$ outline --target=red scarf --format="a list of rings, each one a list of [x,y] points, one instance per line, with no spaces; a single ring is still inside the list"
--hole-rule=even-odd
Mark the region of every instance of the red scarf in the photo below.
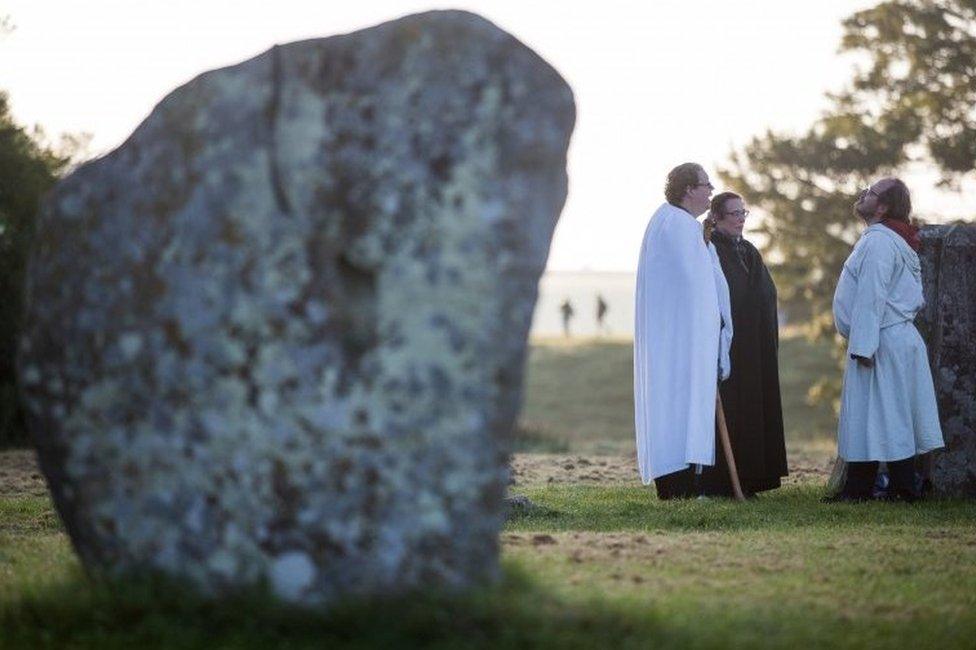
[[[917,252],[920,248],[920,244],[919,229],[909,223],[903,221],[892,219],[885,219],[881,223],[894,231],[903,238],[910,247]]]

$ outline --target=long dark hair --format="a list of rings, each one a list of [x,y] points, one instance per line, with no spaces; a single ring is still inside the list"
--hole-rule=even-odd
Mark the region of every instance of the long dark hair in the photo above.
[[[892,185],[878,195],[878,201],[882,203],[886,206],[885,218],[896,220],[908,223],[912,208],[910,193],[904,182],[899,179],[893,179]]]

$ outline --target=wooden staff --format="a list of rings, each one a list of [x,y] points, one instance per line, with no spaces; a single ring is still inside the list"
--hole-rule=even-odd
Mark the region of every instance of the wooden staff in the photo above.
[[[716,415],[718,423],[719,435],[722,445],[724,454],[728,468],[734,496],[737,501],[745,501],[745,497],[742,491],[732,450],[723,407],[720,394],[717,388],[716,393]]]

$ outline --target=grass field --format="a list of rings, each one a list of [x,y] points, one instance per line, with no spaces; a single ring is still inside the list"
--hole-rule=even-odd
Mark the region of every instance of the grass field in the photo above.
[[[463,595],[416,594],[378,602],[350,604],[325,613],[284,610],[257,592],[219,603],[205,602],[169,584],[145,580],[110,584],[85,579],[56,516],[29,452],[0,452],[0,648],[72,647],[287,648],[323,647],[566,648],[835,648],[973,648],[976,637],[976,502],[944,500],[914,504],[823,505],[819,501],[832,454],[832,413],[806,405],[798,389],[812,373],[832,369],[830,355],[797,338],[783,344],[783,381],[791,474],[783,488],[740,505],[722,499],[661,503],[636,479],[630,418],[630,347],[626,342],[537,342],[530,361],[522,449],[513,459],[514,493],[527,495],[537,507],[512,518],[501,535],[504,575],[497,585]]]

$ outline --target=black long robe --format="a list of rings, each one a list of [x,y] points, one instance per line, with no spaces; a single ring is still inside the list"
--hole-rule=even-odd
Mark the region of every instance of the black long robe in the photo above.
[[[720,391],[739,478],[744,492],[753,493],[778,488],[787,470],[778,368],[778,324],[776,288],[758,250],[745,239],[736,240],[717,231],[712,236],[730,291],[733,326],[731,353],[732,372],[730,377],[720,384]],[[731,485],[726,462],[716,430],[716,464],[703,470],[702,485],[706,494],[731,495]]]

